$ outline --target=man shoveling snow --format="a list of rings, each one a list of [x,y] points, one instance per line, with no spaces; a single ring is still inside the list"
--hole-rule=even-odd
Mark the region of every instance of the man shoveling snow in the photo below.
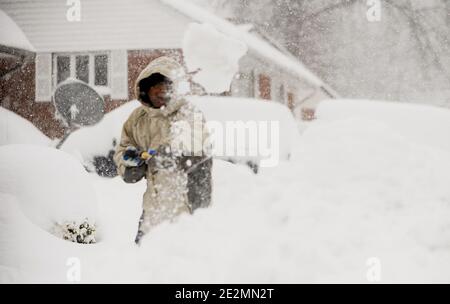
[[[209,154],[207,143],[209,137],[202,114],[175,92],[183,78],[182,68],[177,62],[167,57],[160,57],[149,64],[140,74],[135,83],[135,93],[142,105],[133,112],[123,126],[120,144],[115,152],[114,159],[118,168],[118,172],[127,183],[134,183],[140,180],[145,176],[147,180],[147,189],[143,197],[143,210],[135,243],[140,244],[141,237],[153,227],[166,220],[172,221],[179,215],[185,213],[191,213],[199,207],[206,207],[210,204],[211,196],[211,178],[212,160]]]

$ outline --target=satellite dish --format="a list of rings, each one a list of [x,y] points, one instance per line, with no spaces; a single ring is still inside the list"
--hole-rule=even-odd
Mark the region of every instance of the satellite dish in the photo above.
[[[99,122],[103,118],[104,112],[104,99],[93,88],[84,82],[74,79],[69,79],[59,84],[54,93],[54,103],[57,111],[66,122],[69,128],[61,141],[58,143],[57,148],[59,148],[71,133],[80,127],[93,125]]]

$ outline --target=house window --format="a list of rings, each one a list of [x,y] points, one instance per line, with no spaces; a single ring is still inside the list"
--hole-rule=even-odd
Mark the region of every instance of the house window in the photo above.
[[[57,82],[58,84],[63,81],[70,77],[70,56],[58,56],[56,60],[57,69]]]
[[[106,55],[96,55],[94,60],[95,66],[95,79],[94,84],[97,86],[107,86],[108,84],[108,56]]]
[[[87,55],[83,55],[81,56],[76,56],[76,78],[87,83],[89,83],[89,56]]]
[[[56,85],[70,77],[80,80],[87,83],[92,86],[97,88],[106,87],[109,85],[109,56],[105,53],[92,53],[82,54],[77,53],[73,54],[56,54],[54,57],[54,62],[56,73],[55,85]]]

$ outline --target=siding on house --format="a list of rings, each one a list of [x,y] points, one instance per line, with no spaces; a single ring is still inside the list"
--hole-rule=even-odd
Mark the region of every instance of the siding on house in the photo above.
[[[180,48],[184,30],[191,19],[163,4],[158,0],[95,0],[81,1],[81,21],[68,21],[67,14],[70,7],[65,0],[0,0],[0,8],[6,12],[18,25],[24,32],[37,52],[59,52],[82,51],[109,50],[160,49]]]

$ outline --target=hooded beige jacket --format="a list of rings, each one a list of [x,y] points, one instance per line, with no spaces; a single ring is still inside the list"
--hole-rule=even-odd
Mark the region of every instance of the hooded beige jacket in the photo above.
[[[142,106],[134,110],[123,126],[121,139],[114,156],[114,160],[117,166],[119,175],[124,176],[125,166],[123,159],[123,154],[128,146],[133,146],[142,151],[150,149],[157,150],[162,146],[170,146],[175,154],[188,167],[200,159],[200,166],[192,172],[177,167],[154,171],[149,167],[146,174],[147,188],[143,198],[143,216],[141,220],[140,231],[145,234],[154,226],[166,220],[171,220],[183,213],[190,213],[198,207],[205,207],[209,204],[211,197],[211,171],[212,161],[209,156],[208,145],[208,134],[202,114],[181,97],[175,95],[165,107],[159,109],[153,108],[141,101]],[[183,68],[175,61],[167,57],[161,57],[152,61],[140,74],[135,83],[136,96],[139,96],[139,82],[155,73],[159,73],[171,79],[175,88],[180,85],[180,81],[183,77]]]

